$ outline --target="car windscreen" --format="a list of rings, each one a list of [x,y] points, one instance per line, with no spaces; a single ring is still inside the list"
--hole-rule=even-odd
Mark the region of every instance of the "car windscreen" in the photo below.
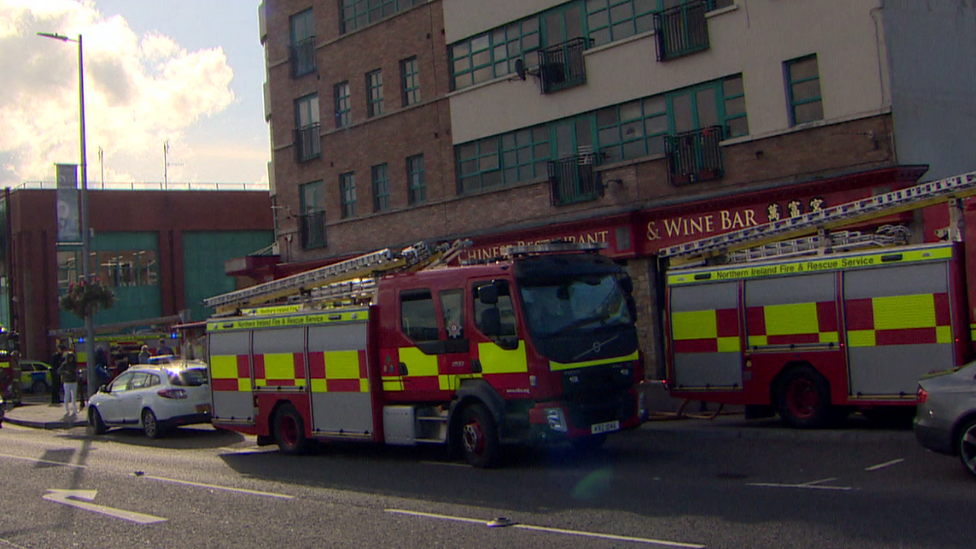
[[[174,386],[185,386],[194,387],[203,385],[208,383],[207,373],[206,369],[200,368],[192,368],[184,370],[172,371],[169,374],[170,384]]]

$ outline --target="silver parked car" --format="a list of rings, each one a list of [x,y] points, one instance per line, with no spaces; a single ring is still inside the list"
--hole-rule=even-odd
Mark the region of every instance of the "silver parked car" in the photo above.
[[[920,380],[918,391],[918,406],[914,426],[915,437],[922,446],[932,451],[952,456],[958,455],[967,471],[976,478],[976,361],[957,370],[944,374],[927,377]]]

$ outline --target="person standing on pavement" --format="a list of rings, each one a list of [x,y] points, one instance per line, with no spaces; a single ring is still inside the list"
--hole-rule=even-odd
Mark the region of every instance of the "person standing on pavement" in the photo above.
[[[174,356],[175,354],[174,350],[167,343],[166,339],[159,339],[159,345],[156,355],[159,356]]]
[[[76,357],[74,353],[70,352],[65,354],[63,363],[59,369],[64,386],[64,400],[66,415],[76,415],[80,407],[79,405],[77,392],[78,386],[78,366]]]
[[[142,345],[141,350],[139,354],[138,361],[139,359],[139,364],[149,364],[149,360],[151,356],[149,349],[147,345]]]
[[[62,382],[59,370],[63,363],[66,350],[65,346],[63,344],[59,344],[57,350],[51,357],[51,373],[52,377],[51,398],[51,404],[61,404],[61,396]]]

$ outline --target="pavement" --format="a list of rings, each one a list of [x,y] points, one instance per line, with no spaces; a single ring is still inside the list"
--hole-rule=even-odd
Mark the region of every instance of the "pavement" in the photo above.
[[[50,396],[33,397],[25,397],[23,405],[15,407],[7,406],[3,422],[8,424],[41,429],[64,429],[83,426],[87,425],[87,408],[83,408],[73,416],[66,414],[65,404],[50,404]]]

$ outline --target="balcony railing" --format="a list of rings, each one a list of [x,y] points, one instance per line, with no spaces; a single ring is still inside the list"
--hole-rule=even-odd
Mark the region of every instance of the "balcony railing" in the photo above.
[[[316,71],[315,44],[315,36],[311,36],[290,46],[290,57],[292,77],[299,77],[312,72]]]
[[[304,214],[299,216],[301,239],[302,249],[309,249],[323,247],[327,245],[326,232],[326,224],[325,211],[321,210]]]
[[[304,162],[317,158],[321,156],[320,124],[316,123],[295,130],[295,136],[296,162]]]
[[[600,180],[600,174],[595,170],[596,164],[596,155],[589,153],[548,162],[548,172],[550,184],[551,201],[553,205],[560,206],[595,200],[603,195],[603,187]]]
[[[669,167],[669,180],[672,185],[680,185],[721,179],[724,175],[722,155],[720,143],[724,138],[725,130],[724,126],[711,126],[702,129],[666,136],[665,141],[666,151]]]
[[[707,20],[705,14],[715,8],[717,0],[699,0],[680,5],[669,9],[654,13],[654,23],[657,46],[657,57],[659,61],[665,61],[700,51],[706,50],[710,48]]]
[[[550,93],[586,83],[585,63],[583,53],[588,44],[588,40],[584,38],[578,38],[539,51],[539,62],[542,93]]]

